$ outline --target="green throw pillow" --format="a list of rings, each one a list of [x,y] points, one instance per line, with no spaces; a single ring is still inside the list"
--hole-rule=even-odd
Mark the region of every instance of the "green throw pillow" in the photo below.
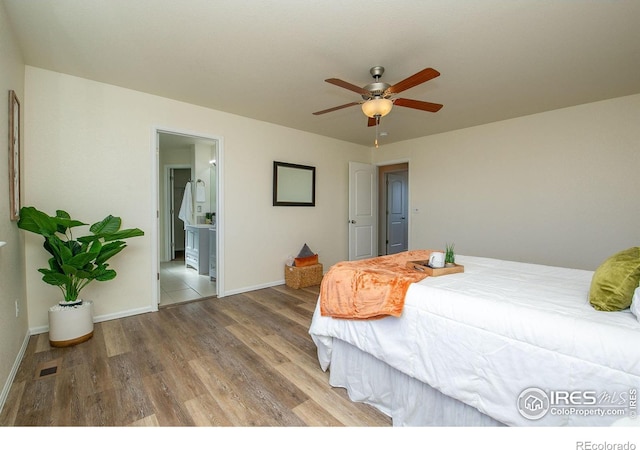
[[[610,257],[599,266],[594,273],[591,284],[589,296],[589,301],[594,308],[601,311],[618,311],[626,309],[630,306],[634,292],[640,281],[640,247],[632,247],[632,248],[622,251]]]

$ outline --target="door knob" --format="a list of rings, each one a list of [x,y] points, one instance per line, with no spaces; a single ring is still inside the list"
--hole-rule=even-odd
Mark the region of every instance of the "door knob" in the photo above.
[[[356,224],[356,221],[355,220],[351,220],[347,223]]]

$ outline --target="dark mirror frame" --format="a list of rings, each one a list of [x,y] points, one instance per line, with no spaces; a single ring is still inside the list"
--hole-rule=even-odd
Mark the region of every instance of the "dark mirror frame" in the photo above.
[[[296,164],[274,161],[273,164],[273,206],[315,206],[316,167],[308,166]],[[309,179],[309,184],[306,183]]]

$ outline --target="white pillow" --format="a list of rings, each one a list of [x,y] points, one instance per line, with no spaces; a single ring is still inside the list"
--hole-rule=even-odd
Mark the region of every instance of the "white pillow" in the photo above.
[[[630,307],[630,311],[632,312],[639,322],[640,322],[640,286],[638,286],[635,290]]]

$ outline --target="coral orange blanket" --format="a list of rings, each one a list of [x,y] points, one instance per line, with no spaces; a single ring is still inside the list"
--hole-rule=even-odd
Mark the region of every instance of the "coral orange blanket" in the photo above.
[[[321,284],[320,297],[320,310],[322,315],[345,319],[375,319],[387,316],[400,316],[404,305],[404,298],[410,284],[425,279],[426,274],[406,267],[407,261],[428,260],[431,250],[414,250],[396,254],[356,261],[346,261],[335,264],[324,276]]]

